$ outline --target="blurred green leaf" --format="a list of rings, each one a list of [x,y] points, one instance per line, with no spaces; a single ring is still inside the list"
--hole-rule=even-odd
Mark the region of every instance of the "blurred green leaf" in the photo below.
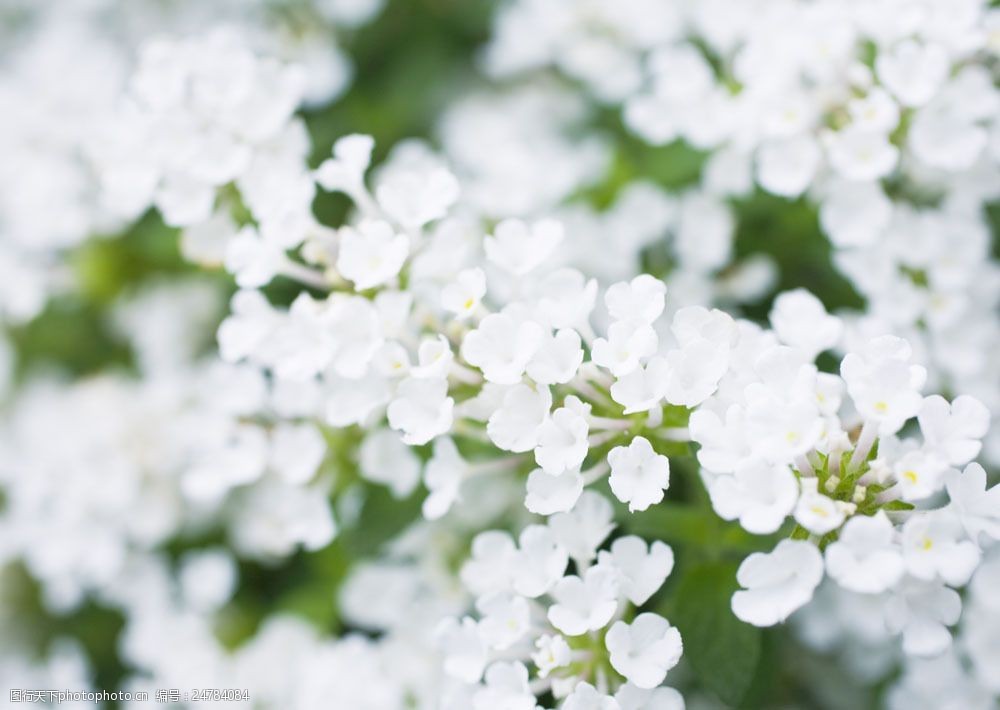
[[[739,705],[750,689],[759,665],[762,642],[760,629],[743,623],[734,616],[730,608],[730,599],[737,586],[735,579],[735,563],[708,563],[688,568],[677,592],[673,622],[681,632],[684,645],[684,654],[700,681],[723,701],[731,705]]]

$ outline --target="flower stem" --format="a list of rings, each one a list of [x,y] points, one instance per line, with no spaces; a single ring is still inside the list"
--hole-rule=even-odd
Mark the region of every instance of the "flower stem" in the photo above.
[[[857,470],[867,458],[876,440],[878,431],[878,423],[873,420],[866,420],[863,426],[849,464],[851,470]]]

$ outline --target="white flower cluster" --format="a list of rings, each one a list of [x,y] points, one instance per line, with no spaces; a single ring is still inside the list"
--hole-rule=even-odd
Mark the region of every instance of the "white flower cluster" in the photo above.
[[[72,288],[61,254],[96,234],[118,231],[150,206],[154,189],[157,204],[182,221],[186,211],[210,209],[214,195],[201,188],[221,184],[246,172],[251,148],[272,137],[299,105],[322,105],[338,97],[351,80],[351,66],[331,29],[350,29],[366,23],[380,10],[380,0],[318,0],[314,3],[220,2],[124,3],[100,0],[58,7],[48,3],[11,3],[3,9],[12,29],[0,53],[0,97],[5,108],[0,121],[0,146],[5,157],[0,174],[0,318],[17,322],[30,319],[42,309],[49,294]],[[227,37],[191,41],[183,53],[161,43],[146,44],[148,37],[174,33],[202,33],[219,26]],[[283,20],[283,5],[298,5],[298,12],[315,15],[307,33]],[[259,64],[250,48],[267,51],[297,64],[297,82],[283,75],[291,72],[274,59]],[[123,100],[131,76],[134,92]]]
[[[337,532],[327,498],[330,479],[316,475],[327,446],[319,431],[309,423],[273,422],[278,410],[286,418],[294,413],[281,405],[282,394],[269,389],[256,371],[216,363],[158,374],[140,383],[109,375],[66,389],[53,383],[41,384],[21,395],[0,444],[4,462],[0,475],[5,491],[3,560],[20,559],[42,584],[48,604],[63,610],[78,606],[85,594],[114,586],[132,554],[147,553],[179,534],[221,524],[233,548],[246,558],[274,559],[290,555],[299,545],[313,550],[327,544]],[[94,412],[115,412],[115,416],[94,417]],[[46,445],[54,436],[59,446]]]
[[[641,606],[660,588],[674,566],[671,547],[657,541],[650,546],[636,536],[618,537],[608,550],[597,550],[613,529],[611,504],[597,493],[586,492],[571,511],[552,516],[547,525],[530,525],[521,532],[517,544],[506,532],[483,532],[472,541],[472,558],[462,567],[461,578],[475,595],[479,618],[445,619],[436,632],[446,673],[459,683],[448,691],[443,708],[535,707],[535,695],[549,691],[568,708],[657,708],[680,699],[675,690],[659,687],[682,654],[681,634],[661,616],[647,612],[625,621],[630,605]],[[613,674],[624,678],[612,698],[607,695]],[[565,574],[570,558],[578,574]],[[537,677],[529,681],[528,659]]]
[[[740,619],[762,626],[778,623],[809,601],[825,573],[850,591],[891,594],[886,613],[908,652],[927,656],[948,647],[957,594],[979,563],[980,532],[998,524],[980,468],[957,469],[978,455],[990,413],[972,397],[921,396],[926,377],[906,342],[894,336],[877,336],[843,359],[840,376],[819,372],[812,359],[842,344],[844,325],[804,290],[785,293],[775,301],[771,332],[705,307],[681,307],[666,328],[660,323],[667,297],[664,283],[645,274],[605,290],[606,331],[599,337],[591,325],[599,288],[578,270],[548,264],[566,236],[557,221],[504,219],[476,247],[476,224],[446,215],[458,198],[456,181],[434,156],[414,149],[390,160],[370,193],[365,179],[372,141],[351,135],[335,144],[334,156],[315,172],[320,185],[349,194],[358,206],[358,222],[307,239],[294,269],[310,287],[334,291],[322,300],[304,291],[287,311],[270,306],[259,291],[241,291],[219,334],[224,356],[256,362],[278,377],[322,391],[327,425],[374,424],[361,451],[362,474],[404,496],[418,483],[419,460],[402,445],[435,444],[424,474],[427,518],[441,517],[462,495],[464,482],[478,473],[527,469],[525,505],[532,513],[551,516],[549,525],[526,527],[518,545],[500,532],[479,537],[464,578],[478,598],[479,622],[469,618],[442,630],[450,672],[467,683],[486,682],[462,691],[485,708],[502,696],[514,704],[534,692],[523,659],[487,666],[497,652],[529,647],[540,616],[547,652],[565,656],[573,647],[557,638],[601,630],[620,613],[622,571],[609,564],[588,566],[610,529],[611,507],[591,488],[606,478],[613,496],[636,512],[661,501],[669,485],[670,461],[656,446],[688,438],[698,444],[704,480],[717,513],[756,534],[775,533],[791,515],[806,538],[783,541],[771,554],[753,554],[741,565],[733,608]],[[511,455],[502,466],[467,461],[455,442],[481,438]],[[909,509],[948,487],[950,505],[927,513]],[[568,676],[608,692],[608,679],[587,666]],[[895,436],[916,416],[924,441]],[[279,251],[266,277],[279,273],[290,257]],[[612,668],[635,685],[635,679],[616,664],[609,631]],[[377,426],[383,415],[402,443]],[[570,557],[578,574],[563,577]],[[507,295],[503,307],[494,311],[489,303]],[[550,673],[535,659],[540,678]]]
[[[1000,194],[998,94],[992,69],[999,47],[1000,13],[983,0],[903,0],[806,2],[717,0],[696,3],[633,1],[544,2],[521,0],[502,6],[485,57],[488,71],[506,77],[553,66],[581,83],[601,102],[621,105],[624,125],[653,146],[679,140],[708,153],[699,189],[711,195],[742,199],[756,186],[786,199],[805,195],[818,208],[821,228],[835,248],[835,263],[869,304],[856,326],[862,340],[888,331],[909,339],[938,388],[977,393],[995,411],[1000,390],[995,360],[984,356],[1000,343],[995,311],[1000,300],[998,273],[982,208]],[[993,436],[988,449],[991,460],[1000,454],[1000,441]]]

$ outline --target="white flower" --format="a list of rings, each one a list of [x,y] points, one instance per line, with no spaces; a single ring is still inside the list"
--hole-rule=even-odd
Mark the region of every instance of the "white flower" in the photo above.
[[[498,662],[490,665],[485,674],[485,687],[475,692],[473,703],[473,710],[535,710],[536,704],[535,696],[529,689],[527,668],[520,662]]]
[[[929,582],[907,577],[893,589],[893,593],[885,605],[885,624],[891,633],[903,633],[903,651],[909,655],[928,657],[940,655],[952,644],[951,635],[946,627],[955,624],[961,615],[962,603],[958,593],[939,582]]]
[[[182,491],[188,498],[203,502],[217,502],[232,488],[253,482],[263,475],[267,458],[267,438],[260,426],[235,422],[218,432],[217,440],[213,441],[190,463],[181,480]]]
[[[325,189],[331,191],[341,191],[354,197],[363,186],[364,175],[370,163],[374,141],[369,135],[353,134],[342,137],[335,142],[332,153],[333,157],[323,162],[316,171],[316,180]]]
[[[706,274],[721,269],[730,262],[735,232],[735,218],[731,208],[720,197],[695,189],[685,194],[681,202],[674,238],[674,249],[681,264],[697,274]]]
[[[218,331],[220,357],[227,362],[236,362],[254,354],[264,345],[279,325],[282,319],[261,292],[254,290],[239,290],[231,298],[231,313],[221,324]]]
[[[647,274],[642,274],[627,282],[619,282],[610,286],[605,294],[604,299],[612,318],[619,321],[634,320],[650,326],[664,311],[666,287],[662,281]]]
[[[539,671],[539,676],[545,679],[553,670],[569,665],[571,658],[571,650],[564,637],[558,634],[554,635],[544,634],[535,641],[536,652],[532,654],[532,659]]]
[[[924,399],[918,418],[926,449],[940,456],[950,465],[959,466],[967,464],[978,455],[982,445],[980,441],[988,432],[990,420],[989,410],[978,400],[968,395],[959,396],[949,405],[946,399],[938,395],[933,395]]]
[[[877,181],[861,183],[849,181],[835,181],[832,185],[826,186],[820,207],[820,222],[823,230],[834,246],[843,248],[872,246],[889,226],[893,215],[893,204]]]
[[[948,54],[941,46],[934,44],[922,45],[913,40],[904,40],[888,51],[879,51],[875,64],[876,72],[880,81],[903,105],[911,107],[923,105],[932,98],[946,78],[949,70]]]
[[[619,500],[629,505],[630,511],[642,511],[662,500],[665,490],[669,487],[670,467],[668,458],[655,452],[648,440],[642,437],[635,437],[628,447],[620,446],[613,448],[607,456],[611,469],[609,483],[612,491]]]
[[[500,650],[508,648],[519,640],[530,630],[530,612],[527,600],[523,597],[500,592],[480,598],[475,605],[481,616],[479,624],[480,635],[490,648]]]
[[[591,352],[591,357],[594,363],[609,370],[617,377],[621,377],[636,369],[642,360],[654,354],[658,346],[658,339],[652,327],[639,321],[623,321],[610,324],[607,338],[598,338],[594,340]]]
[[[505,219],[497,225],[492,236],[484,237],[484,249],[488,260],[515,276],[523,276],[533,270],[547,259],[563,239],[564,234],[562,225],[558,222],[548,219],[538,221],[530,225],[515,219]]]
[[[336,267],[343,277],[353,282],[356,290],[366,290],[389,282],[398,275],[409,254],[410,243],[408,235],[395,233],[391,225],[383,220],[365,219],[356,228],[348,226],[342,227],[338,230],[339,240],[339,250]]]
[[[614,698],[599,691],[593,686],[586,682],[578,682],[562,704],[561,710],[622,710]]]
[[[816,405],[820,413],[826,417],[834,417],[840,409],[842,402],[844,387],[844,382],[839,376],[827,373],[817,372],[815,380],[815,397]],[[836,433],[827,426],[823,426],[825,430],[821,437],[826,446],[830,445],[831,436],[837,437]],[[849,440],[844,443],[844,449],[849,448]],[[839,431],[839,427],[832,428]]]
[[[853,516],[843,527],[837,540],[826,548],[825,555],[827,572],[839,585],[851,591],[866,594],[877,594],[894,586],[903,575],[903,564],[899,546],[894,542],[895,530],[883,511],[879,511],[875,516]]]
[[[801,483],[802,491],[794,511],[794,517],[799,524],[811,533],[822,536],[838,528],[845,521],[845,511],[840,503],[823,494],[818,492],[818,478],[802,478]]]
[[[493,592],[511,589],[513,574],[518,554],[514,541],[508,533],[500,531],[486,531],[477,535],[473,540],[470,557],[462,566],[460,577],[464,585],[473,595],[483,595]],[[557,576],[561,576],[566,563],[562,569],[558,570]]]
[[[641,606],[660,588],[673,569],[674,563],[674,555],[672,549],[662,541],[655,541],[647,548],[645,540],[633,535],[616,538],[609,551],[599,551],[598,560],[600,565],[611,567],[619,571],[621,591],[634,605]]]
[[[443,669],[448,675],[467,683],[475,683],[480,680],[487,662],[488,651],[475,620],[465,616],[460,622],[453,618],[445,618],[434,632],[436,644],[443,651]]]
[[[642,689],[651,689],[661,684],[669,671],[680,661],[683,648],[680,634],[667,620],[656,614],[642,613],[630,625],[618,620],[608,631],[605,642],[610,655],[610,664],[631,683]]]
[[[382,208],[395,222],[408,229],[418,229],[429,222],[444,217],[451,206],[457,201],[460,190],[459,184],[454,175],[444,168],[420,166],[413,169],[392,169],[382,175],[375,192],[376,199]]]
[[[435,520],[446,514],[458,497],[462,480],[469,466],[459,453],[452,439],[448,437],[440,437],[434,440],[433,455],[427,463],[424,473],[424,483],[430,493],[422,504],[422,513],[427,520]]]
[[[538,323],[530,320],[521,320],[504,313],[487,315],[476,329],[466,334],[461,347],[461,354],[466,361],[482,370],[487,381],[499,384],[514,384],[518,383],[543,340],[544,330]]]
[[[319,488],[287,484],[276,479],[266,479],[247,489],[247,496],[241,499],[230,525],[230,534],[235,548],[242,554],[265,559],[287,557],[300,545],[307,550],[317,550],[327,546],[337,533],[337,526],[330,509],[327,492]]]
[[[388,382],[374,371],[357,380],[343,378],[329,372],[323,376],[327,386],[323,392],[326,398],[324,420],[333,427],[344,427],[353,424],[363,424],[367,422],[391,400],[391,394]]]
[[[311,302],[306,293],[302,294],[293,304],[290,312],[292,322],[289,328],[283,330],[275,340],[298,338],[319,349],[319,355],[326,346],[326,340],[332,340],[333,346],[327,357],[333,369],[339,376],[350,379],[359,379],[364,377],[374,356],[384,341],[378,313],[370,301],[362,297],[335,294],[324,303]],[[276,367],[279,375],[292,377],[292,373],[284,373],[282,365],[296,362],[301,356],[302,345],[290,340],[280,343],[280,351],[277,357],[281,360]],[[296,369],[295,377],[302,380],[312,368]]]
[[[216,548],[187,552],[181,559],[178,574],[178,580],[185,602],[201,612],[217,611],[231,597],[238,580],[238,571],[232,555],[224,549]]]
[[[688,306],[678,310],[674,315],[671,325],[671,331],[682,348],[705,340],[714,344],[721,350],[727,352],[736,345],[740,335],[739,328],[733,318],[719,309],[708,309],[698,306]]]
[[[703,402],[715,392],[721,379],[728,371],[730,352],[716,341],[705,339],[699,339],[685,344],[682,348],[669,351],[665,356],[667,373],[667,379],[664,391],[665,400],[672,404],[693,407]]]
[[[810,601],[823,576],[823,559],[816,547],[808,542],[789,540],[782,540],[771,553],[753,553],[742,562],[737,572],[737,582],[746,589],[734,593],[732,600],[732,610],[739,619],[756,626],[772,626],[785,620],[795,611]]]
[[[827,135],[827,151],[831,166],[842,177],[848,180],[863,182],[880,179],[890,174],[898,163],[899,151],[890,141],[886,133],[869,129],[855,123],[841,130]]]
[[[923,400],[919,393],[926,379],[927,372],[922,366],[908,364],[912,353],[909,343],[899,338],[887,335],[874,338],[868,342],[862,352],[850,352],[842,359],[841,374],[847,384],[847,389],[858,411],[866,418],[880,423],[879,431],[881,435],[893,434],[899,430],[906,420],[916,415],[922,406]]]
[[[685,710],[685,703],[683,697],[677,690],[667,687],[661,687],[649,690],[639,688],[631,683],[626,683],[620,687],[616,693],[615,698],[619,704],[621,710]]]
[[[956,587],[965,585],[980,562],[980,551],[974,543],[963,539],[964,531],[959,521],[947,511],[934,511],[916,515],[908,519],[902,529],[903,560],[907,572],[913,577],[929,581],[939,578],[950,586]]]
[[[620,706],[614,698],[600,692],[587,682],[580,682],[575,687],[562,706],[562,710],[620,710]]]
[[[338,350],[338,337],[333,332],[331,326],[334,302],[314,300],[308,293],[301,293],[293,302],[287,314],[270,339],[266,351],[268,360],[278,378],[296,381],[304,381],[310,379],[330,365]],[[381,344],[376,333],[372,331],[368,340],[363,333],[358,333],[358,342],[372,345],[371,352],[358,353],[365,362],[357,362],[352,359],[347,362],[350,375],[362,374],[367,367],[367,362]],[[360,373],[355,373],[355,368],[360,369]],[[369,325],[377,325],[369,321]]]
[[[230,239],[225,250],[225,266],[227,271],[234,274],[237,285],[243,288],[256,288],[268,284],[281,270],[287,258],[283,246],[261,236],[253,226],[246,226]]]
[[[692,440],[700,445],[698,453],[698,461],[706,470],[716,474],[732,473],[740,461],[751,454],[751,448],[747,440],[744,418],[745,409],[741,405],[733,404],[725,411],[725,421],[713,411],[702,408],[692,412],[689,422],[689,428]]]
[[[530,525],[523,530],[519,538],[519,548],[511,563],[510,572],[513,588],[518,594],[530,598],[535,598],[548,592],[562,577],[568,563],[568,552],[549,528],[541,525]]]
[[[531,292],[535,297],[538,318],[553,328],[560,329],[581,327],[586,324],[595,304],[598,286],[596,279],[587,280],[581,272],[572,268],[564,267],[551,272],[536,282],[532,282]]]
[[[792,376],[795,381],[791,391],[783,392],[766,384],[754,383],[747,386],[744,392],[747,402],[745,417],[747,439],[753,443],[752,448],[757,455],[771,461],[786,462],[806,453],[815,447],[823,432],[824,422],[817,408],[815,388],[802,384],[806,381],[811,384],[815,382],[815,368],[805,365],[797,372],[787,360],[777,359],[778,364],[784,363],[789,364],[789,370],[785,374]],[[767,357],[767,352],[760,359]]]
[[[798,485],[795,477],[786,464],[770,464],[760,459],[750,458],[739,463],[731,476],[718,476],[709,488],[713,509],[725,520],[739,520],[741,526],[748,531],[757,534],[774,533],[793,509],[798,498]]]
[[[918,111],[909,130],[907,146],[918,160],[934,168],[957,172],[971,169],[983,153],[989,143],[989,134],[986,129],[974,123],[971,117],[955,109],[952,105],[934,103]],[[992,93],[992,86],[988,84],[985,88]]]
[[[786,197],[795,197],[801,194],[809,187],[821,161],[821,151],[815,139],[804,134],[795,137],[768,140],[757,151],[757,180],[764,189],[774,194]]]
[[[446,378],[449,373],[454,357],[447,339],[443,334],[435,338],[426,338],[422,340],[418,348],[417,359],[417,365],[411,369],[412,376],[419,378]]]
[[[548,618],[555,628],[569,636],[576,636],[603,628],[613,617],[618,605],[618,590],[617,577],[612,569],[597,565],[587,570],[583,579],[572,574],[559,580],[549,594],[555,601],[548,611]]]
[[[947,466],[936,455],[919,450],[909,452],[904,455],[895,463],[893,468],[895,477],[900,487],[900,496],[907,501],[914,501],[926,499],[941,489]]]
[[[843,331],[843,324],[839,318],[829,315],[820,300],[804,289],[797,289],[779,294],[776,298],[769,316],[770,322],[776,334],[783,343],[802,350],[809,361],[813,360],[816,355],[837,345]]]
[[[313,424],[304,424],[281,423],[276,425],[271,435],[271,446],[269,460],[269,467],[289,483],[304,483],[311,479],[325,456],[326,444],[322,436]]]
[[[444,286],[441,292],[441,306],[447,311],[456,315],[459,320],[464,320],[472,316],[478,307],[486,293],[486,280],[485,273],[479,267],[473,267],[459,272],[453,282]]]
[[[538,444],[541,428],[548,416],[551,405],[551,394],[546,386],[536,391],[527,385],[520,384],[512,387],[504,394],[502,404],[489,418],[487,425],[487,433],[491,441],[501,449],[516,452],[530,451]]]
[[[373,370],[384,377],[391,378],[401,377],[410,373],[411,365],[408,351],[400,342],[389,340],[384,342],[375,355],[372,362]]]
[[[653,356],[645,366],[639,365],[628,373],[620,376],[610,388],[612,399],[624,407],[624,415],[650,410],[657,406],[664,397],[671,375],[666,359],[658,356]]]
[[[584,354],[579,334],[571,329],[560,329],[553,335],[544,335],[534,355],[526,367],[526,374],[538,383],[546,385],[567,383],[575,377],[583,361]]]
[[[886,134],[891,133],[898,125],[900,113],[898,105],[886,91],[878,87],[873,87],[866,96],[849,100],[847,107],[852,119],[853,123],[874,131],[880,131]]]
[[[973,542],[979,543],[981,537],[985,535],[995,540],[1000,540],[1000,485],[987,490],[988,481],[986,473],[982,466],[977,463],[970,463],[963,472],[953,471],[946,477],[946,486],[950,501],[949,508],[961,522]]]
[[[443,378],[431,378],[425,379],[407,378],[400,383],[395,397],[389,404],[387,410],[388,421],[391,427],[403,433],[403,441],[410,445],[421,445],[440,435],[448,432],[452,426],[454,401],[448,394],[448,381]]]
[[[566,513],[558,513],[549,518],[548,525],[558,541],[566,548],[573,559],[588,562],[594,559],[597,549],[615,527],[613,521],[614,514],[612,506],[608,500],[594,491],[585,490],[572,510]]]
[[[586,417],[592,408],[576,397],[571,395],[566,398],[564,406],[555,410],[550,417],[543,422],[538,431],[538,443],[534,450],[536,462],[548,474],[554,476],[571,469],[578,469],[583,462],[589,449],[588,440],[589,427]]]
[[[182,256],[186,259],[205,267],[217,267],[223,264],[228,243],[237,233],[237,228],[231,216],[226,211],[218,211],[205,221],[189,226],[182,232],[180,240],[180,248]]]
[[[525,499],[525,507],[532,513],[543,515],[551,515],[558,512],[566,512],[572,509],[584,489],[583,477],[578,470],[567,470],[556,475],[552,475],[540,469],[536,469],[529,474],[526,486],[527,492]]]
[[[359,459],[361,474],[365,479],[388,486],[395,497],[401,498],[410,494],[419,482],[420,474],[420,462],[411,448],[402,442],[397,435],[387,429],[379,429],[366,437],[360,448]]]

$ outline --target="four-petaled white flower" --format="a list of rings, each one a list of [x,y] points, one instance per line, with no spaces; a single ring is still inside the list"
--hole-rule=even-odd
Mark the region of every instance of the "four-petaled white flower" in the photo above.
[[[337,269],[345,278],[353,282],[358,291],[365,290],[387,283],[398,275],[409,254],[409,237],[404,234],[397,234],[388,222],[368,219],[363,221],[356,227],[344,226],[339,231],[339,252],[337,262]]]
[[[844,588],[858,593],[875,594],[885,591],[896,584],[903,575],[903,563],[900,549],[895,540],[894,528],[885,513],[881,511],[874,516],[853,516],[843,527],[837,540],[829,545],[825,551],[826,568],[828,575]]]
[[[567,470],[577,468],[582,464],[589,449],[588,438],[589,428],[586,417],[592,408],[574,396],[568,396],[563,406],[555,410],[550,417],[538,429],[538,443],[535,448],[535,460],[546,473],[555,476]]]
[[[445,285],[441,292],[441,305],[447,311],[454,314],[459,320],[465,320],[471,317],[479,306],[486,293],[486,279],[484,271],[476,266],[459,272],[452,283]]]
[[[762,460],[749,458],[737,465],[733,475],[718,476],[709,488],[712,505],[721,518],[728,520],[738,520],[743,528],[752,533],[764,534],[776,531],[792,511],[798,499],[798,484],[793,473],[786,465],[770,464]]]
[[[636,606],[641,606],[660,588],[673,569],[674,563],[674,555],[672,549],[662,541],[654,541],[648,547],[645,541],[634,535],[617,538],[613,543],[609,551],[601,551],[598,556],[599,564],[614,568],[619,572],[621,592]]]
[[[619,500],[628,504],[631,511],[644,510],[662,500],[665,490],[669,487],[670,473],[669,459],[665,456],[656,453],[648,440],[642,437],[635,437],[629,445],[616,447],[609,452],[608,459],[611,469],[609,483],[612,491]]]
[[[948,511],[931,512],[908,519],[902,528],[902,540],[903,560],[907,573],[916,578],[929,581],[939,579],[954,587],[965,585],[980,562],[980,552],[976,544],[964,539],[964,531],[959,520]]]
[[[598,565],[587,570],[582,579],[574,575],[566,576],[559,580],[551,591],[551,595],[556,602],[548,609],[548,620],[560,631],[568,636],[576,636],[603,628],[612,619],[618,604],[618,578],[613,569]]]
[[[448,394],[448,382],[442,378],[407,378],[400,383],[395,397],[389,404],[387,410],[388,421],[391,427],[403,433],[403,440],[409,445],[420,445],[428,442],[437,436],[447,433],[452,426],[454,401]]]
[[[880,435],[895,434],[908,419],[918,414],[923,402],[920,392],[927,377],[926,368],[908,363],[912,354],[910,346],[903,340],[894,336],[880,336],[869,341],[861,352],[849,352],[841,362],[841,374],[847,384],[847,389],[859,412],[868,419],[878,422]]]
[[[651,689],[661,684],[669,671],[677,664],[682,654],[682,642],[680,634],[666,619],[652,612],[638,615],[630,625],[620,620],[610,628],[605,638],[611,665],[631,683],[642,689]]]
[[[744,589],[735,593],[732,598],[732,608],[735,615],[745,622],[762,627],[772,626],[785,620],[794,612],[810,601],[823,576],[823,559],[816,546],[808,542],[792,540],[782,540],[771,553],[753,553],[742,562],[737,572],[737,580]]]
[[[520,382],[526,368],[542,342],[545,330],[537,323],[530,320],[521,320],[505,313],[487,315],[476,329],[466,335],[461,347],[461,354],[466,361],[482,370],[484,376],[488,381],[499,384],[515,384]]]

